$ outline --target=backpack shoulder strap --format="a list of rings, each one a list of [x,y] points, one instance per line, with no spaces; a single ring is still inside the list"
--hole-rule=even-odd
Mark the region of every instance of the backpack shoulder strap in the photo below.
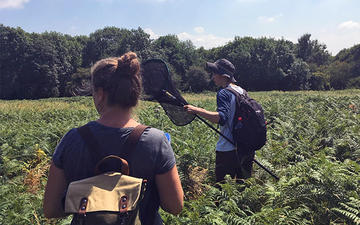
[[[103,158],[101,152],[99,151],[100,147],[89,127],[86,125],[84,125],[78,128],[77,128],[80,135],[84,141],[88,150],[90,151],[91,155],[92,158],[95,163],[101,159]],[[124,158],[129,158],[130,154],[135,147],[140,137],[144,131],[144,130],[149,127],[144,125],[140,124],[134,128],[126,140],[122,149],[123,149],[122,156],[123,154]]]
[[[87,148],[91,154],[90,154],[93,161],[95,163],[102,158],[101,155],[101,153],[99,151],[99,145],[90,129],[87,125],[84,125],[78,128],[77,129]]]
[[[236,91],[232,88],[231,87],[227,87],[226,90],[230,91],[234,96],[235,94],[236,109],[235,114],[237,115],[239,111],[239,107],[241,106],[241,102],[244,101],[244,100],[247,96],[247,94],[245,90],[244,89],[244,94],[241,94]]]
[[[242,97],[242,96],[246,98],[249,97],[247,92],[244,88],[243,90],[243,94],[241,94],[236,91],[232,88],[231,87],[227,87],[226,90],[228,90],[234,94],[235,96]]]
[[[135,127],[126,140],[123,148],[122,155],[125,157],[123,158],[128,158],[135,148],[141,136],[145,129],[149,127],[141,124],[139,124],[139,125]]]

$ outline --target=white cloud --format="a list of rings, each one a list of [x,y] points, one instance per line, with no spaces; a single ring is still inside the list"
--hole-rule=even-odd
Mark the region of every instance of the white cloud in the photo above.
[[[340,24],[338,26],[339,29],[359,29],[360,27],[360,23],[356,22],[349,20],[351,21],[347,21]]]
[[[232,38],[228,38],[216,36],[212,34],[208,34],[204,33],[205,29],[202,27],[195,27],[194,29],[196,33],[197,34],[192,34],[185,32],[184,32],[177,34],[177,37],[182,41],[190,40],[195,46],[196,47],[204,47],[205,49],[209,49],[215,47],[223,46],[224,45],[228,42],[232,40]],[[151,39],[156,39],[163,35],[157,34],[150,28],[145,28],[144,31],[149,34]]]
[[[70,34],[77,35],[77,34],[79,30],[79,28],[77,26],[73,25],[68,28],[68,33]]]
[[[189,40],[197,47],[204,47],[205,49],[209,49],[215,47],[221,46],[232,40],[231,38],[228,38],[216,36],[212,34],[195,34],[195,35],[187,33],[188,32],[183,32],[177,35],[179,39],[183,41],[188,40]]]
[[[311,34],[311,40],[318,40],[321,44],[325,44],[327,46],[327,50],[334,56],[341,50],[345,48],[350,48],[355,45],[360,43],[360,29],[340,29],[336,26],[331,27],[326,27],[326,28],[309,31],[307,33]],[[300,31],[298,33],[292,34],[292,38],[290,40],[297,44],[297,39],[306,31]]]
[[[106,4],[111,3],[112,3],[115,1],[113,0],[96,0],[97,2],[104,3],[108,3]]]
[[[201,34],[199,33],[203,33],[205,29],[203,27],[199,26],[200,27],[195,27],[194,30],[195,32]]]
[[[175,0],[136,0],[137,2],[142,3],[163,3],[173,1]],[[121,2],[121,0],[95,0],[95,1],[106,4],[111,4],[115,2]]]
[[[273,17],[268,17],[260,16],[259,18],[258,16],[258,21],[265,23],[271,23],[275,21],[275,18]]]
[[[257,18],[259,22],[264,23],[272,23],[274,22],[281,17],[282,17],[282,14],[278,14],[280,15],[272,16],[273,17],[260,16]]]
[[[160,35],[156,34],[153,30],[149,28],[145,28],[144,31],[145,32],[149,34],[151,39],[155,39],[159,38]]]
[[[0,0],[0,9],[5,8],[23,8],[25,3],[29,2],[31,0]]]
[[[237,2],[242,3],[256,3],[261,2],[265,2],[268,0],[236,0]]]
[[[173,0],[137,0],[138,2],[153,3],[161,3],[175,1]]]

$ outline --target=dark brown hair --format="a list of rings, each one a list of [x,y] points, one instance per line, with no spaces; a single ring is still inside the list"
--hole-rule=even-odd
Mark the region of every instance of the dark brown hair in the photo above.
[[[120,57],[115,57],[103,59],[97,62],[93,65],[91,69],[91,73],[92,85],[95,91],[99,88],[103,88],[104,92],[108,93],[108,105],[116,105],[120,106],[124,108],[129,108],[137,105],[141,90],[140,64],[138,59],[136,53],[132,52],[128,52]]]

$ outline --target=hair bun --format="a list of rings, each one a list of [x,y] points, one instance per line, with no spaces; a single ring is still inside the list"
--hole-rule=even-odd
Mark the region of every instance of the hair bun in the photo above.
[[[122,76],[130,76],[128,77],[136,76],[138,73],[140,68],[140,64],[137,57],[136,53],[132,52],[127,52],[129,53],[126,53],[118,59],[117,74],[121,75]]]

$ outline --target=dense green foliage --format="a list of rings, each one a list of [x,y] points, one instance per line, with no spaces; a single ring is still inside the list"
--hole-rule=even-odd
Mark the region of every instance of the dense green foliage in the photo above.
[[[179,216],[173,216],[161,211],[165,224],[270,224],[360,224],[360,92],[356,90],[330,92],[265,92],[249,93],[252,97],[258,100],[264,107],[269,124],[268,142],[256,155],[257,160],[277,174],[281,178],[278,182],[255,164],[253,176],[243,184],[236,184],[230,179],[223,185],[221,190],[214,188],[214,169],[216,134],[204,124],[197,120],[184,127],[177,127],[172,124],[158,104],[150,102],[141,102],[135,113],[140,122],[159,128],[171,134],[173,148],[177,158],[177,163],[186,198],[184,209]],[[69,224],[70,218],[59,220],[46,220],[42,214],[42,198],[49,162],[56,145],[67,131],[98,117],[90,97],[74,97],[42,100],[0,101],[0,224],[14,225],[43,224]],[[211,92],[204,94],[183,96],[191,103],[211,110],[215,109],[215,94]]]
[[[236,68],[235,77],[244,88],[250,91],[287,90],[320,90],[354,88],[360,88],[360,45],[341,51],[334,57],[329,54],[324,44],[320,44],[317,40],[311,40],[311,34],[305,34],[299,38],[297,44],[283,39],[238,37],[223,46],[207,50],[203,48],[195,48],[191,41],[180,41],[176,35],[166,35],[154,40],[140,28],[131,30],[114,27],[107,27],[95,31],[88,36],[71,36],[55,32],[35,33],[28,33],[19,28],[11,28],[0,24],[0,99],[36,99],[40,98],[72,96],[82,94],[79,90],[89,79],[89,67],[99,60],[106,57],[119,56],[129,51],[135,51],[141,59],[158,58],[165,60],[170,68],[174,82],[180,90],[188,92],[200,92],[204,90],[214,90],[214,84],[210,82],[209,75],[204,69],[205,61],[214,61],[219,58],[226,58],[233,62]]]

